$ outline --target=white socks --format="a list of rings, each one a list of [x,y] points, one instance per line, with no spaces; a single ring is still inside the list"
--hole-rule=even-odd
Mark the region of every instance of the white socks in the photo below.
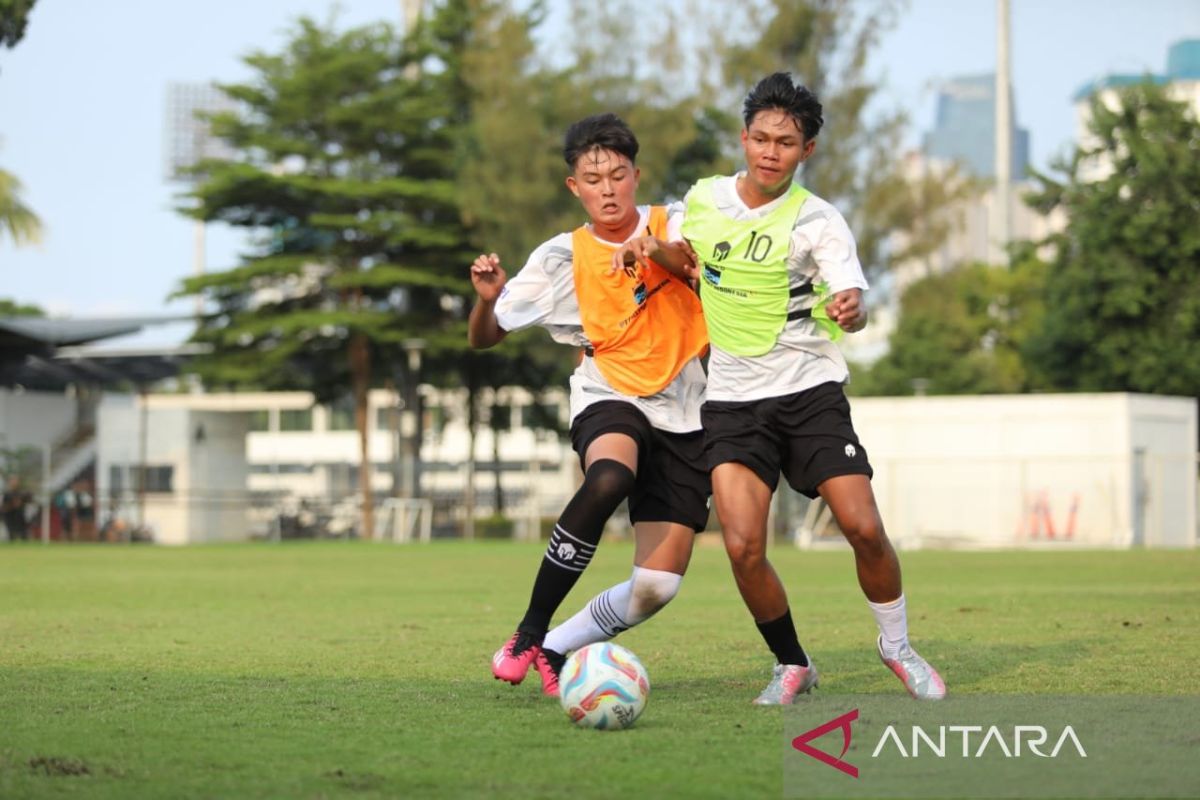
[[[653,616],[677,594],[683,577],[679,574],[634,566],[631,578],[600,593],[591,600],[586,607],[548,633],[543,642],[542,647],[564,655],[588,644],[607,640]]]
[[[908,642],[905,598],[902,593],[899,598],[888,603],[877,604],[868,600],[867,603],[874,616],[882,636],[881,648],[885,657],[890,658],[896,658],[900,651]]]

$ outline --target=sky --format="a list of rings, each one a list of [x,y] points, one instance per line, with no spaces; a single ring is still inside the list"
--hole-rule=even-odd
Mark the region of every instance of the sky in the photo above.
[[[24,39],[14,50],[0,50],[0,166],[16,174],[25,186],[24,199],[45,222],[45,242],[18,250],[7,238],[0,240],[0,296],[38,304],[53,315],[82,316],[189,313],[191,302],[165,300],[193,270],[193,223],[174,212],[176,187],[165,178],[165,105],[169,82],[238,81],[250,75],[240,58],[252,50],[278,50],[291,21],[303,13],[324,19],[332,8],[331,0],[207,0],[203,3],[153,0],[106,0],[102,3],[38,0]],[[1033,166],[1041,168],[1068,148],[1074,136],[1073,93],[1085,83],[1107,73],[1163,72],[1170,43],[1200,36],[1200,2],[1190,0],[1011,0],[1011,61],[1017,123],[1030,130]],[[895,29],[886,35],[871,65],[885,85],[884,101],[908,109],[912,122],[911,143],[932,125],[937,81],[995,69],[995,8],[993,0],[911,0]],[[400,24],[402,0],[340,0],[338,20],[346,26],[384,19]],[[239,232],[211,224],[206,232],[206,266],[210,271],[234,267],[243,238]],[[187,336],[188,325],[176,325],[145,333],[137,344],[178,342]],[[551,0],[550,26],[567,24],[558,2]]]

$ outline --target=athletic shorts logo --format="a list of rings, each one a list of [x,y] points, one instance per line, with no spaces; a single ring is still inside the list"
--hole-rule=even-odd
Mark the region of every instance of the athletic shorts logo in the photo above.
[[[853,444],[847,444],[845,447],[845,453],[848,458],[852,458],[856,456],[857,451]]]
[[[647,300],[647,291],[645,283],[640,283],[634,288],[633,293],[635,303],[640,306]]]
[[[725,260],[731,251],[731,244],[727,241],[722,241],[715,245],[713,252],[713,258],[718,261],[721,261]]]
[[[576,548],[568,542],[561,542],[557,548],[556,553],[561,560],[569,562],[569,561],[573,560],[576,554]]]

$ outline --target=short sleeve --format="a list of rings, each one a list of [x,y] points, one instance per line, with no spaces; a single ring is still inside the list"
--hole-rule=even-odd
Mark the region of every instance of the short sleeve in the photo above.
[[[686,209],[686,197],[685,200],[673,202],[666,206],[667,220],[667,242],[677,242],[683,240],[682,228],[685,217]]]
[[[573,271],[569,235],[560,235],[536,248],[518,274],[507,282],[495,306],[496,321],[505,331],[515,331],[537,325],[568,324],[579,317],[577,300],[575,296]]]
[[[833,207],[826,204],[824,208],[811,213],[800,212],[793,234],[794,244],[800,249],[808,249],[817,268],[820,279],[827,284],[830,294],[853,288],[865,290],[869,288],[858,257],[855,239],[844,217]]]

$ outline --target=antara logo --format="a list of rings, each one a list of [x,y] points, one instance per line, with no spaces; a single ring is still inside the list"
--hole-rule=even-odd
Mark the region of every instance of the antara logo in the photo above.
[[[1056,758],[1069,745],[1081,759],[1089,757],[1071,725],[1065,726],[1049,753],[1041,750],[1050,740],[1050,732],[1042,725],[1014,725],[1010,730],[994,725],[985,728],[981,725],[940,725],[931,733],[921,726],[913,725],[906,740],[894,725],[887,725],[870,756],[874,759],[893,749],[902,759],[915,758],[925,755],[943,759],[960,753],[963,759],[982,758],[991,749],[1007,758],[1018,758],[1028,754],[1043,758]],[[843,759],[852,741],[852,723],[859,718],[859,709],[854,709],[792,739],[793,748],[854,778],[859,778],[859,768]],[[810,742],[836,730],[842,731],[842,750],[837,757],[811,746]],[[956,736],[961,742],[961,748],[954,748]],[[971,734],[979,734],[980,738],[972,741]]]

